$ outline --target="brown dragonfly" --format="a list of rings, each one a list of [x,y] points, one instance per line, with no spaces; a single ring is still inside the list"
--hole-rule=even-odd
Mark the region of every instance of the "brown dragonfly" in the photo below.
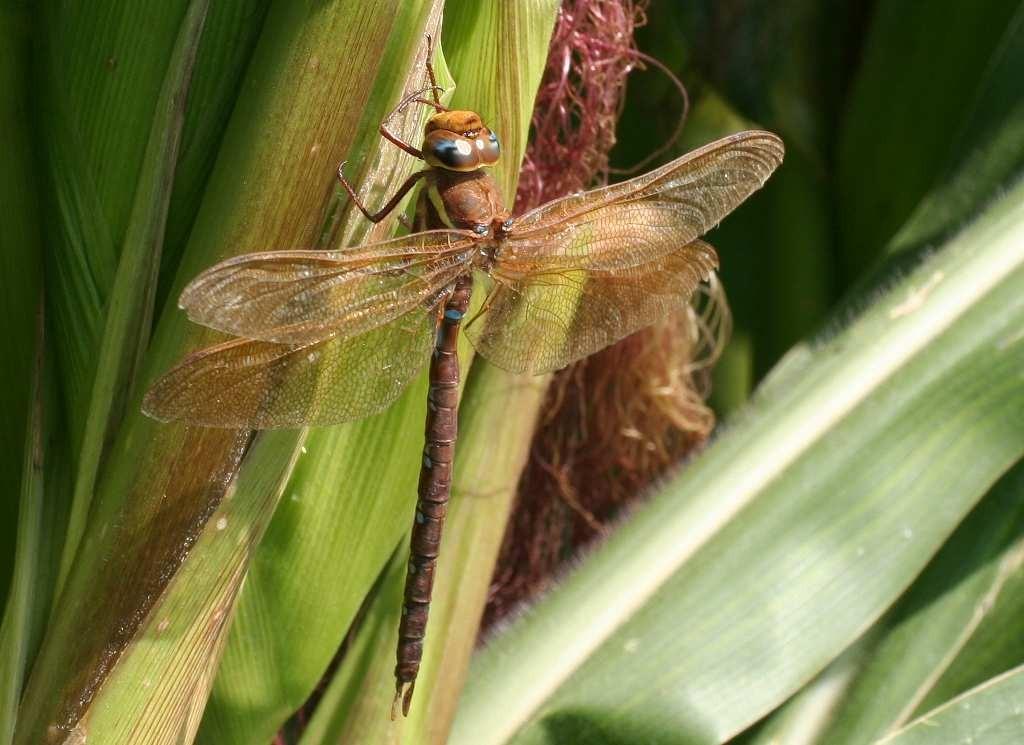
[[[421,659],[436,561],[449,496],[457,425],[459,374],[457,341],[476,276],[489,290],[482,309],[465,328],[475,349],[490,362],[511,372],[538,374],[556,370],[601,349],[689,303],[694,289],[718,267],[716,252],[699,238],[760,187],[783,159],[783,142],[771,132],[746,131],[723,138],[633,180],[559,199],[512,219],[493,180],[484,169],[500,160],[500,142],[477,113],[442,107],[429,64],[431,86],[404,99],[392,115],[414,102],[433,107],[420,148],[402,140],[381,123],[382,136],[425,163],[376,214],[369,212],[338,168],[341,183],[360,210],[374,223],[386,217],[417,182],[422,181],[413,234],[339,251],[289,250],[247,254],[221,262],[200,274],[182,291],[180,305],[194,322],[241,337],[192,353],[152,385],[142,407],[156,419],[204,426],[259,429],[328,425],[364,418],[387,408],[430,359],[425,439],[397,655],[395,700],[407,715]]]

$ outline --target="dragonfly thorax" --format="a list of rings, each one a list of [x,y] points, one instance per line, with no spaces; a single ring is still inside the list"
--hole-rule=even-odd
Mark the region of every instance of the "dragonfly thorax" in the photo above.
[[[496,134],[485,126],[479,115],[470,111],[442,111],[430,117],[426,125],[422,151],[425,162],[431,166],[451,171],[466,172],[496,164],[500,156],[500,145]]]
[[[479,169],[463,172],[446,169],[434,169],[428,177],[427,186],[424,193],[426,210],[424,227],[429,229],[453,228],[473,231],[481,238],[498,235],[509,216],[499,189],[489,173]]]

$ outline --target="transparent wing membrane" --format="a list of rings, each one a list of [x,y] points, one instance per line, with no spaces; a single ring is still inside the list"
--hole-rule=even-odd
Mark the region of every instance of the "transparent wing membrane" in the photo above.
[[[187,357],[154,384],[145,397],[143,411],[157,419],[206,426],[263,429],[328,425],[360,419],[381,411],[391,404],[425,364],[432,350],[436,313],[420,306],[379,327],[350,338],[334,337],[309,344],[296,346],[264,341],[240,339],[201,350]]]
[[[764,183],[783,158],[783,144],[776,136],[766,132],[751,131],[723,138],[642,176],[618,184],[557,200],[527,213],[515,221],[512,236],[507,239],[499,259],[505,274],[527,274],[554,268],[574,268],[613,271],[646,263],[692,242],[712,228]]]
[[[542,271],[524,276],[505,277],[497,271],[492,272],[495,288],[484,316],[467,328],[466,332],[476,349],[491,362],[511,372],[538,374],[558,369],[595,352],[648,325],[673,310],[685,307],[697,285],[717,267],[717,256],[712,248],[701,241],[694,241],[672,253],[642,265],[613,271],[570,269]]]
[[[225,261],[202,273],[185,288],[179,302],[193,321],[237,336],[289,344],[303,344],[331,337],[349,338],[386,323],[429,300],[467,269],[467,251],[476,243],[463,231],[430,231],[347,251],[282,251],[249,254]]]

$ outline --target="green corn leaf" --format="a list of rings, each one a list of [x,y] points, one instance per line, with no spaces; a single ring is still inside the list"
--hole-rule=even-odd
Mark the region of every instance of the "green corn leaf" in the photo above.
[[[781,742],[790,745],[814,745],[822,741],[822,734],[832,722],[834,711],[842,702],[861,667],[862,661],[875,636],[869,632],[824,669],[819,675],[762,723],[731,741],[735,745],[776,745]]]
[[[1019,537],[1024,529],[1024,465],[1018,465],[999,482],[990,494],[953,534],[940,552],[883,624],[886,633],[869,655],[824,741],[837,744],[870,743],[907,723],[935,691],[935,686],[981,630],[981,622],[994,606],[1014,602],[1004,594],[1014,587],[1013,576],[1023,574],[1024,548]],[[1024,659],[1000,655],[1002,665],[984,677],[992,677]],[[968,653],[962,659],[979,660],[977,653]],[[953,698],[948,690],[937,703]],[[1010,633],[995,638],[1014,639]]]
[[[160,91],[188,3],[181,0],[126,3],[104,0],[98,3],[78,4],[38,3],[35,19],[39,36],[39,77],[43,92],[36,105],[42,132],[43,174],[50,196],[45,206],[54,218],[47,221],[49,250],[47,270],[49,317],[62,371],[62,388],[68,413],[72,452],[76,454],[83,448],[84,431],[89,418],[98,355],[121,248],[125,240]]]
[[[153,120],[133,203],[119,257],[118,268],[109,294],[86,423],[84,429],[69,523],[57,588],[58,595],[68,574],[83,533],[102,457],[124,413],[137,379],[149,337],[159,264],[174,174],[178,156],[186,102],[199,42],[205,22],[208,2],[193,2],[184,22],[172,55]]]
[[[937,709],[930,712],[894,735],[879,741],[879,745],[945,745],[952,743],[995,745],[1012,745],[1024,739],[1024,668],[1019,667],[993,679]]]
[[[358,622],[358,631],[349,637],[344,648],[344,662],[330,681],[299,741],[299,745],[332,745],[343,742],[356,742],[366,744],[392,742],[395,735],[385,711],[394,693],[393,669],[397,632],[396,620],[403,604],[403,592],[408,563],[406,543],[402,543],[394,553]]]
[[[1020,619],[1024,614],[1024,571],[1021,567],[1021,554],[1018,540],[1017,551],[1008,548],[1000,559],[996,575],[986,594],[979,597],[977,625],[969,629],[971,633],[959,649],[957,655],[935,683],[914,712],[915,716],[936,707],[969,689],[1000,673],[1010,666],[1024,662],[1024,639],[1020,633]],[[1022,469],[1019,463],[1015,470],[1018,480]],[[1018,503],[1023,492],[1018,490]]]
[[[160,279],[156,307],[164,306],[200,206],[243,79],[262,30],[271,0],[232,0],[212,3],[208,11],[190,88],[179,159],[175,169],[175,180],[168,212],[167,227],[161,259]]]
[[[15,569],[0,626],[0,741],[6,745],[12,741],[22,691],[34,650],[41,637],[40,604],[37,589],[44,587],[37,573],[44,535],[43,523],[45,514],[44,469],[46,465],[44,446],[48,433],[44,421],[43,397],[47,385],[42,379],[42,333],[37,340],[40,345],[31,395],[27,400],[33,404],[27,428],[29,437],[24,450],[26,454],[17,528],[18,541],[15,550]]]
[[[951,148],[951,156],[939,183],[920,203],[894,237],[888,250],[894,253],[936,241],[967,219],[991,198],[1012,185],[1024,169],[1024,98],[1020,97],[1019,73],[1024,65],[1024,3],[1018,3],[991,54],[985,72],[965,109],[967,116]]]

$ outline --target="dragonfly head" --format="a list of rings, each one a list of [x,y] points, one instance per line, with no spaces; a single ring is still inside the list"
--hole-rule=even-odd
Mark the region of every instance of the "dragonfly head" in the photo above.
[[[425,162],[431,166],[459,172],[468,172],[497,163],[500,156],[500,146],[497,136],[485,126],[480,116],[475,112],[454,110],[435,113],[427,122],[422,150]]]

